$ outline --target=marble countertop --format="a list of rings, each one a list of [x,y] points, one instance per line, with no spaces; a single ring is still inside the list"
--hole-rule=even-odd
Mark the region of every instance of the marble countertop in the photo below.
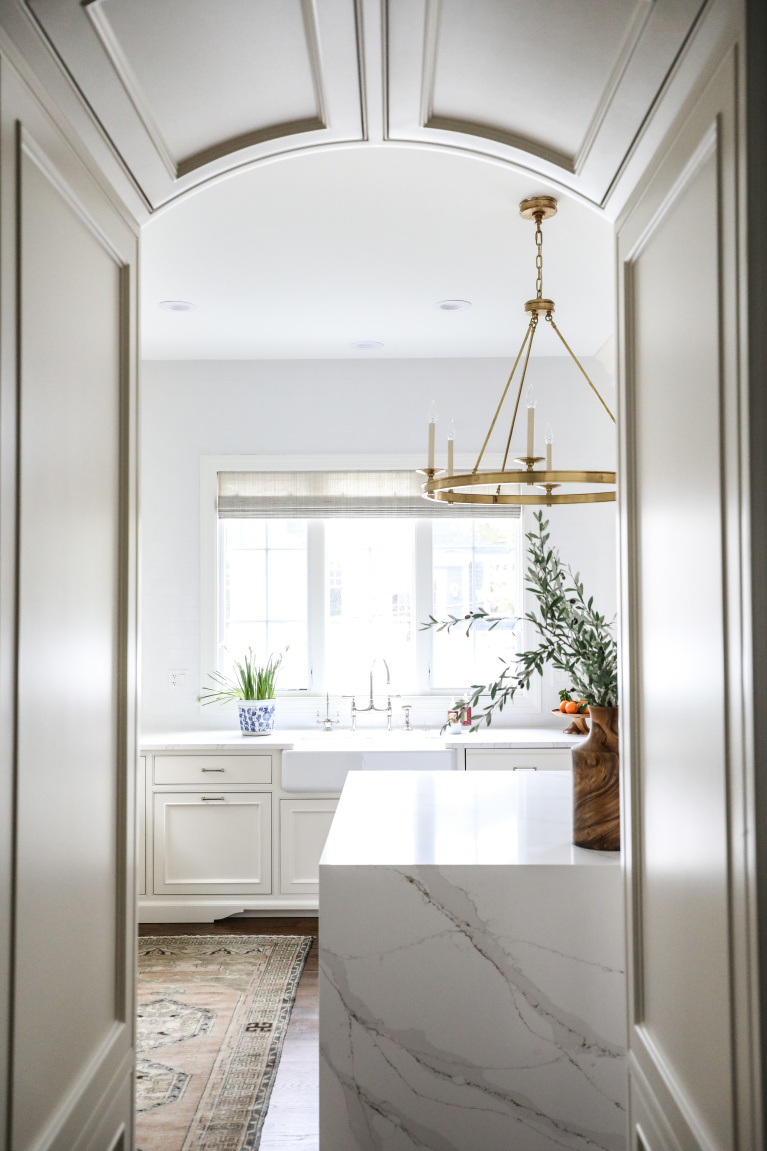
[[[572,846],[572,783],[569,771],[517,773],[486,771],[445,773],[380,771],[349,773],[321,860],[321,867],[359,866],[546,865],[574,867],[618,867],[620,854],[589,851]]]
[[[447,749],[570,748],[582,740],[583,736],[568,736],[550,728],[489,728],[473,733],[441,733],[438,729],[416,729],[409,734],[399,729],[391,732],[368,729],[354,733],[348,730],[325,732],[318,729],[278,730],[267,736],[244,736],[235,728],[219,731],[197,731],[150,733],[141,736],[140,745],[142,751],[205,751],[238,750],[256,753],[271,750],[319,750],[332,751],[362,748],[368,750],[430,750]]]
[[[475,732],[457,733],[446,731],[443,737],[444,745],[449,748],[467,749],[550,748],[572,748],[584,739],[583,735],[566,735],[561,730],[540,727],[520,728],[497,728],[485,727]],[[570,717],[563,717],[563,722],[567,722]]]

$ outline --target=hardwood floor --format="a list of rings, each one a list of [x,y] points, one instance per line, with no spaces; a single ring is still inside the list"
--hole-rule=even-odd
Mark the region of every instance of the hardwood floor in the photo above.
[[[281,917],[263,918],[249,917],[210,924],[139,924],[139,935],[298,934],[315,936],[299,985],[263,1130],[259,1151],[288,1151],[295,1148],[304,1151],[319,1151],[318,1119],[319,1031],[317,917]]]

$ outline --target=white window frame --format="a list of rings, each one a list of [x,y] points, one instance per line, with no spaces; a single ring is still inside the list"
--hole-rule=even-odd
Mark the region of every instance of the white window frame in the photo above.
[[[218,509],[218,472],[223,471],[269,471],[414,470],[424,465],[420,455],[377,455],[268,456],[264,455],[206,455],[201,457],[200,488],[200,578],[201,676],[205,682],[208,672],[217,668],[220,600],[219,589],[220,570]],[[309,522],[309,623],[310,685],[308,690],[278,691],[279,697],[318,700],[325,696],[324,665],[324,533],[319,520]],[[426,620],[431,611],[431,520],[416,520],[416,621]],[[432,631],[416,631],[416,674],[418,684],[431,684]],[[541,712],[541,677],[535,677],[528,692],[517,698],[509,711],[530,714]],[[448,698],[460,689],[432,688],[409,695],[416,699]],[[471,471],[476,457],[458,453],[455,459],[456,471]],[[528,509],[523,506],[520,525],[523,536],[532,528],[532,518]],[[500,470],[502,463],[501,455],[491,454],[485,458],[488,467]],[[523,625],[523,640],[526,645],[534,641],[527,623]],[[524,591],[523,609],[526,613],[532,607],[530,592]],[[524,550],[522,546],[519,560],[524,565]],[[235,711],[233,704],[225,710]]]

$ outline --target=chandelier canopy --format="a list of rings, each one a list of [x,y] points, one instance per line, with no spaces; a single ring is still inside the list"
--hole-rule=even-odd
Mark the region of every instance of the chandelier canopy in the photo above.
[[[547,428],[545,456],[535,456],[535,399],[528,393],[526,455],[514,458],[513,462],[524,467],[506,468],[535,333],[541,317],[550,325],[613,422],[615,418],[554,321],[555,301],[543,297],[542,223],[556,214],[557,200],[548,196],[536,196],[520,202],[520,217],[535,222],[536,262],[536,296],[523,305],[530,322],[476,462],[470,474],[453,475],[453,451],[454,429],[452,423],[448,433],[448,467],[446,471],[436,469],[434,462],[436,416],[432,410],[429,417],[429,447],[427,467],[418,471],[427,478],[422,490],[425,499],[459,504],[527,504],[546,505],[615,502],[615,471],[552,470],[552,434]],[[479,472],[481,462],[520,363],[522,367],[501,472]],[[611,490],[584,490],[554,491],[565,485],[611,486]],[[537,470],[536,464],[545,464],[544,469]]]

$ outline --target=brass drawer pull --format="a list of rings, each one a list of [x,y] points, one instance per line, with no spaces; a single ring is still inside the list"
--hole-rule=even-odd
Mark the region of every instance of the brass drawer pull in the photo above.
[[[202,768],[200,772],[207,773],[214,773],[218,772],[222,773],[226,770],[223,768]]]
[[[224,801],[225,797],[222,795],[218,796],[202,796],[201,798],[203,802],[216,801]]]

